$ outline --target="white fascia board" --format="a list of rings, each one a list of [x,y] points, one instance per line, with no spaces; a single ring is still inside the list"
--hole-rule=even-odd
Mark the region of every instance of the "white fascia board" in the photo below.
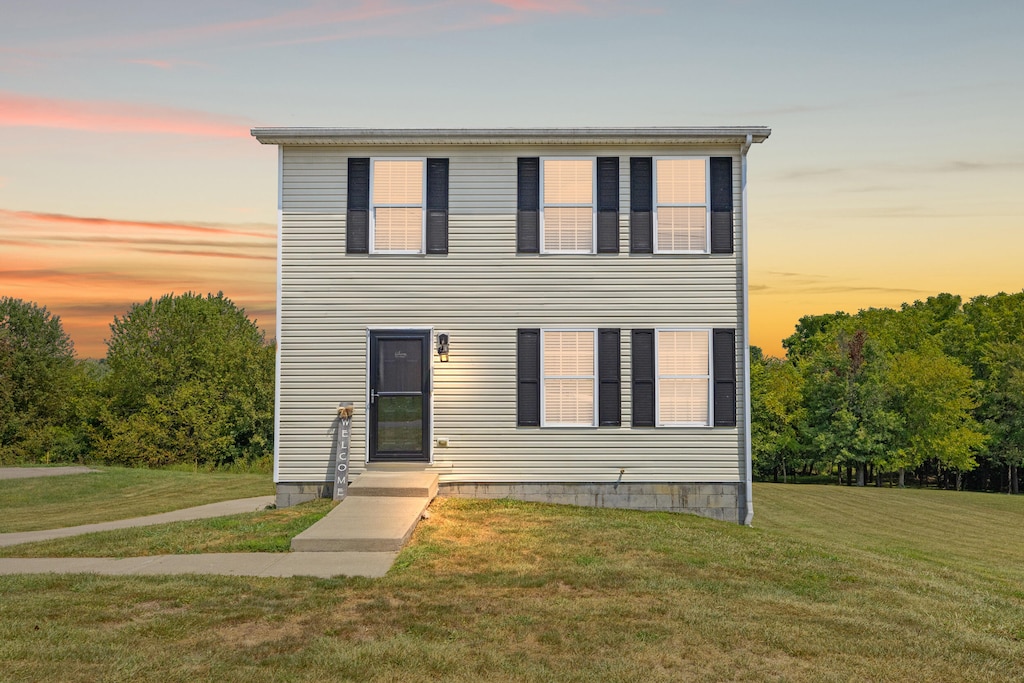
[[[769,137],[771,129],[763,126],[726,126],[720,127],[574,128],[443,129],[386,129],[307,127],[263,127],[251,129],[251,135],[264,144],[293,145],[379,145],[402,144],[563,144],[667,144],[734,143],[745,142],[748,136],[758,144]]]

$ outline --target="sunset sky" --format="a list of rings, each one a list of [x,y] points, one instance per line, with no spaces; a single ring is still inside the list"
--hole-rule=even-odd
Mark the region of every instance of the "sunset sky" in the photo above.
[[[38,302],[61,317],[81,357],[102,357],[111,320],[135,302],[167,293],[223,291],[272,334],[275,312],[276,148],[260,146],[248,133],[251,126],[451,127],[768,125],[774,134],[750,152],[751,340],[775,355],[800,315],[898,304],[947,291],[969,296],[1024,289],[1024,38],[1024,4],[1019,0],[854,2],[627,0],[336,0],[286,3],[251,0],[108,1],[3,0],[0,27],[0,294]]]

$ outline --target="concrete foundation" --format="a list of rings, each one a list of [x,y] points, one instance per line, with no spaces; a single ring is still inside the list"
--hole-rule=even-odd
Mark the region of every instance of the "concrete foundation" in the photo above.
[[[690,513],[722,521],[743,524],[746,513],[745,489],[743,483],[624,483],[617,485],[610,483],[464,483],[440,483],[438,496],[477,498],[507,498],[526,501],[586,506]]]
[[[564,483],[474,483],[452,482],[440,484],[437,491],[438,496],[474,498],[507,498],[526,501],[587,506],[690,513],[722,521],[743,524],[746,514],[745,486],[741,483],[733,482],[711,483]],[[315,499],[333,497],[333,487],[331,482],[315,483],[277,483],[277,507],[286,507]]]
[[[298,483],[276,483],[276,507],[281,508],[288,507],[320,498],[333,498],[333,482],[302,482]]]

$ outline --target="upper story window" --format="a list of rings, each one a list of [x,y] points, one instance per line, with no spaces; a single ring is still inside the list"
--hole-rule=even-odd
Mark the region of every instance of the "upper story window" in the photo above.
[[[733,158],[729,157],[666,157],[630,157],[630,183],[630,254],[734,254]]]
[[[541,182],[542,192],[541,219],[542,251],[546,253],[593,253],[595,224],[594,205],[595,168],[594,159],[544,158],[541,164]]]
[[[372,159],[370,180],[372,204],[370,214],[371,251],[375,253],[401,253],[418,254],[424,252],[425,229],[426,225],[424,205],[425,185],[425,159]]]
[[[709,229],[710,189],[707,181],[709,160],[705,158],[656,158],[654,166],[654,252],[659,253],[707,253],[710,238]]]
[[[711,349],[710,330],[657,330],[656,341],[656,386],[657,426],[704,426],[710,424],[711,368]]]

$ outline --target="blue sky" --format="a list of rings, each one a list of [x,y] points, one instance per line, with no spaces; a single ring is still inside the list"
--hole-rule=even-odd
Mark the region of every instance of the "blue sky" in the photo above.
[[[276,153],[248,137],[251,125],[409,127],[769,125],[774,135],[750,157],[752,338],[773,353],[801,314],[899,304],[947,290],[969,296],[1024,288],[1019,259],[1024,250],[1024,144],[1017,133],[1024,96],[1023,2],[670,2],[666,0],[470,0],[276,3],[249,1],[163,3],[42,1],[5,3],[0,47],[0,294],[35,300],[62,316],[82,355],[102,355],[107,323],[131,303],[174,290],[222,291],[273,328]]]

